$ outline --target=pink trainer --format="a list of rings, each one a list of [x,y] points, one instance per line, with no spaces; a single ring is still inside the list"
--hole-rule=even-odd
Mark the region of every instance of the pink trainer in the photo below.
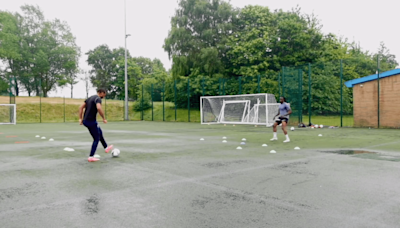
[[[93,157],[89,157],[88,160],[90,162],[95,162],[100,160],[100,159]]]
[[[113,145],[108,146],[105,150],[105,153],[109,153],[113,148]]]

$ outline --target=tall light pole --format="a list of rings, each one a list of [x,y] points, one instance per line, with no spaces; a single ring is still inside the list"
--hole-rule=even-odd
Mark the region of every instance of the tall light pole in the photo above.
[[[131,35],[127,34],[126,33],[126,0],[124,1],[125,21],[125,117],[125,121],[127,121],[129,120],[128,111],[128,85],[127,68],[127,37]]]

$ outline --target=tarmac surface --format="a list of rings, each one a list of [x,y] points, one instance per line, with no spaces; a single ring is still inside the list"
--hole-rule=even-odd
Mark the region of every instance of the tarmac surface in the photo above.
[[[132,122],[101,125],[107,141],[121,150],[121,157],[113,158],[99,147],[97,152],[101,157],[101,162],[91,163],[86,161],[91,143],[91,137],[85,128],[75,124],[31,124],[2,127],[0,155],[0,227],[169,227],[173,228],[188,227],[366,227],[400,227],[400,154],[396,150],[400,143],[391,130],[376,130],[373,134],[362,129],[310,130],[299,130],[290,133],[292,141],[289,145],[282,143],[284,136],[280,133],[280,142],[269,142],[271,128],[244,126],[203,126],[199,124],[175,123]],[[326,152],[349,149],[378,152],[374,153],[332,153]],[[73,147],[75,152],[62,151],[66,147]],[[35,135],[47,136],[46,140],[37,139]],[[222,136],[227,136],[228,143],[222,143]],[[242,138],[247,138],[246,145],[240,145]],[[15,144],[17,140],[30,143]],[[235,150],[239,144],[244,150]],[[54,138],[55,142],[48,142],[48,138]],[[292,150],[296,146],[300,146],[301,150]],[[6,138],[13,134],[18,138]],[[321,132],[325,137],[316,137]],[[269,153],[273,148],[277,154]],[[266,142],[269,147],[261,147]]]

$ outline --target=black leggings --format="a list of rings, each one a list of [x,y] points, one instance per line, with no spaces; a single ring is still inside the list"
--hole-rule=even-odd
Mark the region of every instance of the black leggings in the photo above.
[[[99,141],[101,142],[104,148],[107,148],[107,144],[104,139],[103,134],[101,129],[98,125],[97,121],[84,121],[83,123],[85,127],[87,127],[89,131],[93,138],[93,142],[90,154],[90,156],[94,156],[95,153],[98,146]]]

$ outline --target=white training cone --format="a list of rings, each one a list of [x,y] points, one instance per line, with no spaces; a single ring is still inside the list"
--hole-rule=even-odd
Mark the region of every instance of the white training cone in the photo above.
[[[224,143],[227,143],[227,141],[225,140],[221,141]]]
[[[100,155],[97,154],[93,156],[96,158],[100,158]]]
[[[63,150],[66,151],[70,151],[68,152],[76,151],[72,148],[67,147]]]
[[[320,137],[322,137],[322,134],[317,135]]]
[[[276,153],[276,151],[275,150],[271,150],[270,153]]]
[[[46,139],[46,137],[41,137],[41,139]]]
[[[293,148],[296,150],[300,150],[300,148],[298,147]]]
[[[37,138],[38,138],[41,136],[39,135],[34,136]]]
[[[245,142],[241,142],[241,145],[245,145],[246,143]]]
[[[267,147],[267,144],[263,144],[262,147]]]
[[[240,147],[237,147],[238,150],[242,150],[242,147],[238,146]]]
[[[246,138],[243,138],[242,141],[246,141]]]
[[[50,140],[49,138],[49,141],[53,141],[55,140],[51,138]]]
[[[200,141],[204,141],[204,138],[201,138]]]
[[[223,139],[227,139],[227,137],[223,137]]]

